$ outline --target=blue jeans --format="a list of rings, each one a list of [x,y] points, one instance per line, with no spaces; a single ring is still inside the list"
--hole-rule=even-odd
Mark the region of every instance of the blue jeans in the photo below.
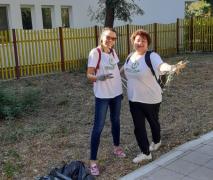
[[[113,138],[113,142],[114,146],[119,146],[120,142],[120,117],[121,101],[123,97],[124,96],[120,95],[113,98],[107,98],[105,99],[95,98],[95,114],[94,123],[91,135],[91,142],[90,146],[91,150],[90,155],[90,160],[95,160],[97,159],[97,155],[98,149],[100,143],[100,139],[101,133],[104,127],[108,106],[110,109],[110,110],[111,130]]]

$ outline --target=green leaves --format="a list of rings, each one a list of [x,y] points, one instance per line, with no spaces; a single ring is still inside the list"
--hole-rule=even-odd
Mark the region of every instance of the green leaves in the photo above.
[[[144,13],[144,12],[135,2],[135,0],[128,1],[124,0],[99,0],[98,3],[98,9],[93,11],[91,7],[89,9],[89,15],[91,16],[91,20],[94,20],[103,24],[106,24],[105,20],[109,18],[105,17],[112,15],[107,13],[110,8],[111,12],[110,10],[111,13],[113,11],[114,14],[114,19],[113,19],[111,19],[111,22],[114,22],[114,20],[115,19],[127,22],[127,21],[131,22],[132,20],[131,16],[136,15],[143,15]]]
[[[198,1],[194,2],[189,2],[188,6],[187,4],[186,7],[185,16],[188,17],[207,17],[211,15],[210,12],[211,14],[210,8],[211,10],[211,4],[208,3],[204,1]]]

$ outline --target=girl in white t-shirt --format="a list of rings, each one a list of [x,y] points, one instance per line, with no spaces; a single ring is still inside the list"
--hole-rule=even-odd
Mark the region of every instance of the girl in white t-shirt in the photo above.
[[[120,157],[124,157],[126,156],[121,147],[119,146],[120,142],[120,114],[122,95],[122,85],[121,78],[119,70],[118,65],[119,60],[113,48],[116,38],[116,33],[114,29],[110,28],[104,28],[101,35],[100,39],[101,45],[91,50],[89,54],[88,63],[87,76],[89,80],[93,82],[93,89],[95,97],[95,112],[94,123],[93,128],[91,134],[91,142],[90,146],[91,150],[90,155],[90,169],[92,175],[99,175],[99,169],[97,163],[97,156],[98,148],[100,143],[100,139],[101,133],[104,127],[107,111],[109,107],[110,111],[110,117],[112,128],[113,143],[114,147],[113,151],[116,156]]]
[[[139,29],[132,34],[131,39],[132,44],[135,50],[132,54],[128,61],[127,61],[121,69],[121,73],[124,70],[125,75],[127,79],[127,90],[129,102],[130,110],[133,119],[134,127],[134,133],[141,152],[137,157],[133,159],[133,163],[138,163],[144,160],[148,160],[152,159],[151,151],[155,151],[160,147],[161,143],[160,127],[159,118],[159,110],[162,99],[162,92],[161,88],[156,79],[153,75],[150,69],[147,65],[145,61],[145,55],[148,50],[148,46],[150,45],[151,41],[150,35],[145,31],[143,29]],[[165,73],[169,71],[179,71],[178,67],[175,65],[170,65],[163,62],[160,56],[157,53],[153,52],[150,55],[151,62],[157,78],[160,76],[158,75]],[[147,136],[145,122],[146,118],[151,128],[152,136],[152,142],[150,146]]]

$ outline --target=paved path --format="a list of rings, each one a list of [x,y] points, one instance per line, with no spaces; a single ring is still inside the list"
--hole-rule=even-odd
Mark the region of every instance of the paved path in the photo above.
[[[202,136],[198,139],[188,142],[180,146],[164,155],[152,162],[140,168],[125,176],[120,178],[120,180],[213,180],[213,130],[207,134]]]

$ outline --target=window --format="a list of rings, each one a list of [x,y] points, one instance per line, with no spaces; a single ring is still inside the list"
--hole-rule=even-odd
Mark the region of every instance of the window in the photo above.
[[[69,7],[64,7],[62,8],[61,9],[61,13],[62,23],[62,27],[70,27],[70,23],[69,12]]]
[[[7,8],[6,6],[4,7],[0,7],[0,44],[8,42],[9,38],[9,31],[5,31],[9,29],[8,20]]]
[[[42,12],[43,26],[44,29],[51,29],[52,27],[52,21],[51,12],[51,8],[45,7],[46,8],[42,8]]]
[[[7,7],[0,7],[0,30],[7,30],[9,28],[8,23],[7,11]]]
[[[22,18],[23,29],[32,29],[32,19],[31,12],[31,8],[21,8],[21,12]]]

